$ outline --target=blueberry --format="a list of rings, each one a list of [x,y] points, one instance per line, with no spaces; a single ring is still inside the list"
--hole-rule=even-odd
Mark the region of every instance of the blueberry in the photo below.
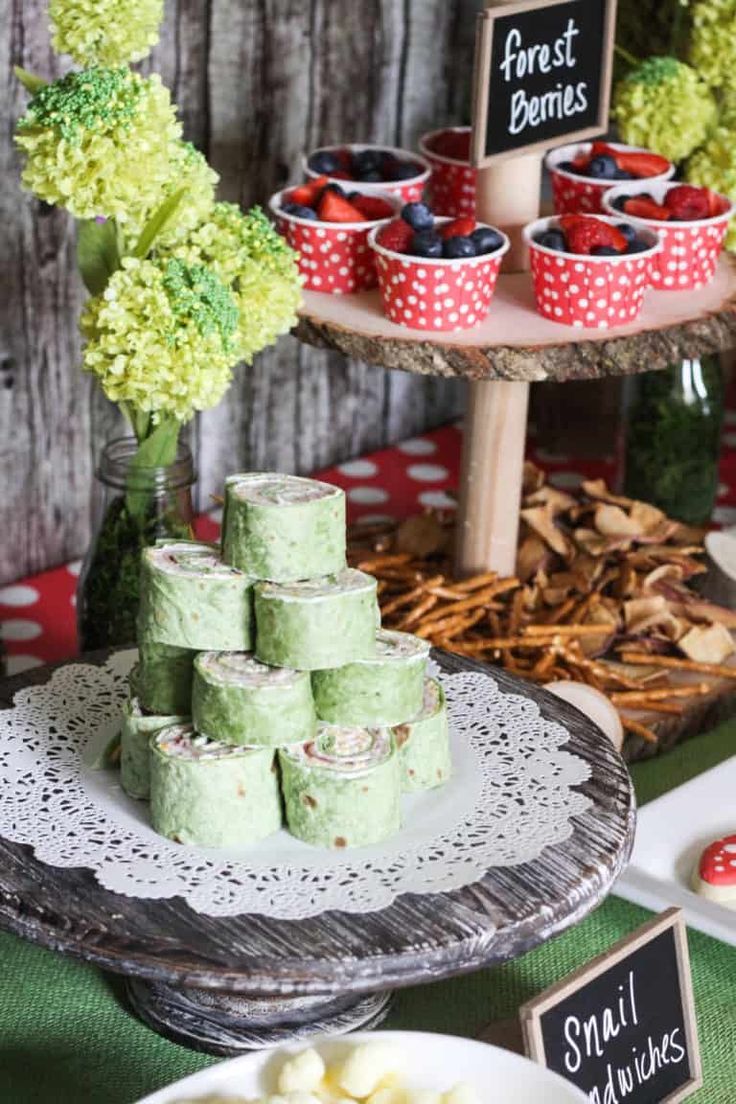
[[[411,179],[421,174],[423,171],[422,167],[418,163],[406,161],[396,161],[390,171],[389,179],[395,181]]]
[[[619,250],[618,250],[610,246],[596,246],[591,251],[591,256],[620,256]]]
[[[615,160],[610,155],[602,154],[593,158],[588,165],[587,173],[589,177],[600,179],[616,179],[616,174],[618,170]]]
[[[443,244],[442,256],[446,258],[464,258],[476,256],[476,251],[474,243],[470,237],[462,236],[457,236],[445,240]]]
[[[365,183],[378,183],[383,182],[383,176],[379,170],[373,170],[368,172],[364,172],[358,175],[358,181]]]
[[[321,150],[311,155],[308,160],[308,165],[311,170],[321,175],[329,175],[341,168],[340,162],[336,154],[327,150]]]
[[[492,253],[499,249],[503,243],[503,237],[496,231],[486,227],[480,227],[469,235],[473,244],[477,255]]]
[[[565,161],[558,164],[557,168],[562,171],[564,171],[576,175],[580,175],[578,170],[575,167],[571,161]]]
[[[313,220],[317,220],[318,216],[316,211],[309,207],[297,204],[288,203],[281,208],[286,213],[299,218]]]
[[[344,198],[346,197],[346,192],[339,184],[335,182],[331,182],[330,184],[326,185],[322,191],[322,194],[327,191],[330,191]]]
[[[401,212],[402,219],[410,225],[416,231],[428,230],[432,228],[434,224],[434,218],[429,208],[426,204],[418,202],[405,204]]]
[[[538,234],[534,239],[536,243],[546,248],[562,252],[566,251],[567,247],[565,236],[561,231],[552,229]]]
[[[651,245],[640,239],[636,238],[628,245],[627,253],[631,254],[644,252],[650,249]]]
[[[352,167],[354,175],[362,179],[367,174],[375,172],[379,174],[378,179],[381,179],[380,175],[380,171],[382,159],[382,151],[371,148],[352,153]]]
[[[628,243],[630,244],[635,241],[637,237],[635,228],[630,223],[616,223],[616,229],[620,231],[626,238]]]
[[[634,179],[633,175],[629,172],[621,169],[617,169],[614,179],[621,181],[625,181]]]
[[[410,243],[410,253],[416,256],[430,258],[438,258],[443,256],[443,244],[442,240],[436,232],[430,229],[427,229],[415,234]]]

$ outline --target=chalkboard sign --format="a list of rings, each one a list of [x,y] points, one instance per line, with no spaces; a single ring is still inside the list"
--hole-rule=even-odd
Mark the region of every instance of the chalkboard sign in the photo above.
[[[680,910],[672,908],[553,988],[521,1008],[522,1024],[528,1054],[586,1091],[592,1104],[655,1104],[682,1100],[702,1085],[685,928]]]
[[[602,134],[608,127],[616,0],[529,0],[490,7],[480,18],[476,52],[472,160],[479,168],[524,153]]]

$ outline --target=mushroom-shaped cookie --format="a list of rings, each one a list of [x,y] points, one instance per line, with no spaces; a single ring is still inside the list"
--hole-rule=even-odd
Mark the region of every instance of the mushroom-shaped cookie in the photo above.
[[[703,851],[693,877],[693,890],[705,897],[729,908],[736,909],[736,833],[713,842]]]

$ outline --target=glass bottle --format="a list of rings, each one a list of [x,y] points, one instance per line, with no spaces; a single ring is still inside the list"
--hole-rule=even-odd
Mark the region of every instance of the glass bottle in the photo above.
[[[710,356],[697,359],[686,359],[666,370],[642,374],[633,380],[633,391],[627,417],[624,489],[628,496],[652,503],[672,517],[692,525],[705,525],[710,519],[717,495],[720,442],[723,417],[723,383],[720,363],[717,357]]]
[[[82,568],[77,593],[77,621],[80,651],[135,642],[139,594],[139,567],[141,550],[161,538],[190,538],[193,515],[191,489],[196,478],[190,449],[180,442],[172,465],[160,467],[142,467],[134,463],[138,445],[134,437],[122,437],[109,442],[104,448],[96,474],[96,489],[93,508],[93,537]]]

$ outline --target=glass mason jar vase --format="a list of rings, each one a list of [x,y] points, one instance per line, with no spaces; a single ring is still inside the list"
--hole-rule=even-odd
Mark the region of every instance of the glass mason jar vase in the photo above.
[[[717,357],[704,357],[699,359],[687,359],[665,370],[643,374],[634,378],[627,418],[624,489],[628,496],[652,503],[672,517],[692,525],[705,525],[710,519],[717,495],[720,442],[723,417],[723,386],[720,362]]]
[[[162,538],[189,538],[192,534],[191,526],[193,518],[191,488],[195,480],[192,457],[188,447],[180,442],[173,464],[161,467],[142,467],[134,463],[138,445],[134,437],[122,437],[109,442],[104,448],[96,475],[97,481],[93,512],[93,538],[82,568],[77,593],[77,620],[80,650],[85,651],[108,646],[133,643],[136,638],[136,622],[139,600],[139,567],[141,550]]]

